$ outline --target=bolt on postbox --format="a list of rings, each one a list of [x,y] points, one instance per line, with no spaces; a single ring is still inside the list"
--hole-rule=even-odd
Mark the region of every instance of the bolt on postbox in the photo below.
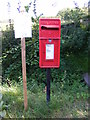
[[[39,64],[40,68],[59,68],[60,64],[60,39],[61,27],[61,23],[60,19],[41,18],[40,20],[39,18]]]

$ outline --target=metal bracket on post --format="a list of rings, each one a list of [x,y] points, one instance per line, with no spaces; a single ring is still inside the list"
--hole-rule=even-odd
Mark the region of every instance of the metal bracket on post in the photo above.
[[[46,97],[47,101],[47,105],[50,100],[50,77],[51,79],[50,72],[50,68],[48,68],[46,69],[46,73],[47,85],[47,92],[46,90],[47,94]]]

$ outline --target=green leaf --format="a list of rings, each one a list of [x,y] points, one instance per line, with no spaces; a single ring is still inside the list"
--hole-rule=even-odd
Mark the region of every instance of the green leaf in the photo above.
[[[1,101],[0,104],[0,109],[2,109],[3,101]]]
[[[6,115],[6,111],[5,110],[0,112],[0,115],[3,119]]]
[[[0,92],[0,101],[2,98],[2,94]]]
[[[30,11],[29,10],[29,6],[25,6],[26,12]]]

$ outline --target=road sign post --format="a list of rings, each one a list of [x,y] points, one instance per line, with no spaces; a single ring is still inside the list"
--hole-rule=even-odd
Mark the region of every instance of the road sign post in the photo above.
[[[14,26],[15,34],[15,38],[21,38],[21,44],[22,58],[22,70],[23,82],[23,86],[24,100],[24,107],[26,111],[28,107],[27,94],[27,88],[26,73],[26,58],[25,43],[25,38],[28,37],[32,37],[32,31],[31,22],[31,18],[28,13],[24,12],[26,11],[21,11],[21,12],[17,14],[17,16],[14,20]]]

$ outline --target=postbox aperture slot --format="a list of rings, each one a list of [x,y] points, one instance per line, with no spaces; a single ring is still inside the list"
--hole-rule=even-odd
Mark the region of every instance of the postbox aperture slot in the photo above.
[[[59,29],[59,26],[57,25],[43,25],[42,24],[41,29],[55,29],[53,30],[58,29]]]

